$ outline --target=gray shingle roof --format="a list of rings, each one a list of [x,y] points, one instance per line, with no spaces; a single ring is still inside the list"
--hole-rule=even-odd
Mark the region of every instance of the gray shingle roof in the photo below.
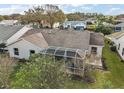
[[[92,45],[96,45],[103,46],[104,44],[104,42],[103,35],[102,35],[99,33],[91,33],[88,31],[79,32],[73,31],[71,29],[71,31],[55,29],[33,29],[28,31],[21,37],[26,37],[26,36],[36,33],[40,33],[38,32],[42,33],[42,34],[44,38],[48,44],[48,46],[62,47],[67,48],[82,49],[88,49],[90,44]]]
[[[90,45],[96,45],[103,46],[104,44],[104,36],[100,33],[90,33]]]
[[[88,49],[90,36],[90,32],[86,31],[82,32],[71,31],[59,30],[52,29],[54,30],[48,29],[33,29],[29,31],[23,36],[25,36],[29,35],[39,32],[41,32],[49,46],[63,47],[68,48],[84,49]]]
[[[84,49],[88,49],[89,43],[90,33],[87,31],[82,32],[70,31],[52,31],[54,32],[50,31],[52,32],[45,31],[41,31],[41,32],[43,35],[45,39],[48,43],[49,46],[53,46],[62,47],[69,48]]]
[[[22,38],[25,39],[25,40],[30,42],[31,43],[36,45],[40,47],[44,47],[44,48],[48,47],[48,45],[41,33],[34,33],[36,34],[32,34]]]
[[[0,25],[0,43],[6,42],[7,38],[8,39],[22,28],[24,26],[17,26],[13,25],[15,26],[4,25]]]

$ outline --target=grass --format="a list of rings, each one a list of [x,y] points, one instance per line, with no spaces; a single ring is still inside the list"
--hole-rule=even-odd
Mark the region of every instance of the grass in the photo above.
[[[110,72],[111,73],[107,75],[108,81],[109,79],[112,83],[114,88],[124,88],[124,73],[123,75],[124,71],[124,63],[122,63],[120,58],[119,57],[117,53],[113,52],[109,49],[109,44],[108,46],[107,42],[104,43],[106,43],[105,47],[103,51],[103,56],[106,60],[106,62],[108,69]]]
[[[67,83],[65,86],[67,88],[80,88],[78,89],[85,88],[101,88],[99,89],[106,88],[124,88],[124,63],[121,62],[121,60],[117,54],[117,53],[111,51],[108,44],[107,45],[107,41],[105,41],[105,46],[103,50],[103,58],[105,58],[105,62],[108,68],[108,71],[101,71],[97,70],[92,73],[96,80],[96,82],[91,84],[84,83],[83,81],[72,80],[68,82]]]

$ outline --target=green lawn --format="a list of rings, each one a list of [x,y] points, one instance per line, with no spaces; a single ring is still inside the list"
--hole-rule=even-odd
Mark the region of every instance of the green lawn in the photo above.
[[[111,81],[114,88],[124,88],[124,63],[122,63],[120,59],[117,54],[118,53],[112,52],[109,48],[109,46],[106,42],[106,45],[103,51],[103,57],[106,58],[106,64],[108,68],[108,69],[110,72],[110,74],[106,75],[107,79]]]
[[[109,46],[105,41],[105,46],[103,50],[103,57],[105,58],[105,62],[108,68],[108,71],[95,71],[94,70],[93,75],[96,79],[96,82],[91,84],[88,84],[81,81],[73,80],[72,80],[68,82],[67,83],[65,86],[67,88],[124,88],[124,63],[121,62],[120,59],[116,53],[111,51],[109,48]]]

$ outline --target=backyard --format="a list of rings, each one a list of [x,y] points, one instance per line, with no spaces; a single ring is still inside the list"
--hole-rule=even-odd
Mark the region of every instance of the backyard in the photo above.
[[[67,88],[124,88],[124,64],[118,56],[117,53],[113,52],[109,49],[109,45],[105,39],[105,46],[103,50],[103,57],[105,60],[106,65],[108,69],[106,71],[98,70],[93,71],[92,76],[93,77],[97,80],[96,81],[95,83],[85,83],[82,81],[73,80],[68,82],[67,83],[65,86]]]
[[[66,81],[63,87],[63,88],[68,89],[68,88],[71,89],[90,89],[95,88],[93,89],[100,88],[100,89],[107,88],[105,89],[112,88],[124,88],[124,64],[119,57],[117,53],[110,50],[109,45],[107,42],[107,40],[105,40],[105,46],[103,50],[103,57],[105,61],[106,67],[107,65],[107,70],[92,70],[91,74],[90,72],[89,74],[92,79],[94,79],[95,82],[93,83],[89,83],[85,81],[82,80],[85,80],[81,78],[82,79],[78,80],[79,78],[74,78],[70,80],[70,79]],[[2,73],[1,72],[2,77],[0,77],[3,81],[3,85],[4,83],[5,88],[9,86],[5,83],[9,82],[10,79],[9,78],[5,78],[6,76],[7,75]],[[16,70],[15,72],[12,73],[15,73],[13,77],[13,75],[11,76],[12,78],[12,82],[15,76],[16,73],[17,77],[19,75]],[[6,62],[8,62],[7,59],[10,60],[10,58],[5,58],[2,60],[2,57],[1,60],[2,64],[5,59],[6,59]],[[22,77],[26,75],[24,73],[20,73],[24,75],[21,76]],[[4,70],[8,72],[8,68],[6,69],[4,69]],[[52,73],[51,69],[50,72],[51,73]],[[18,67],[19,66],[15,67],[18,68]],[[55,72],[55,70],[52,71]],[[8,75],[9,75],[11,74],[6,74]],[[32,74],[32,69],[31,72]],[[4,81],[8,81],[6,82],[5,82]],[[20,72],[22,72],[21,70]],[[20,79],[20,75],[19,78]],[[7,80],[4,80],[5,79]]]

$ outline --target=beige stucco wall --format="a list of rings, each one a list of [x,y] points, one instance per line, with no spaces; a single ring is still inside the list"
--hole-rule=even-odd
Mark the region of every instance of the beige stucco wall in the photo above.
[[[93,47],[97,47],[97,55],[98,57],[102,57],[102,50],[104,46],[91,45],[89,47],[89,52],[87,53],[91,54],[91,48]]]

